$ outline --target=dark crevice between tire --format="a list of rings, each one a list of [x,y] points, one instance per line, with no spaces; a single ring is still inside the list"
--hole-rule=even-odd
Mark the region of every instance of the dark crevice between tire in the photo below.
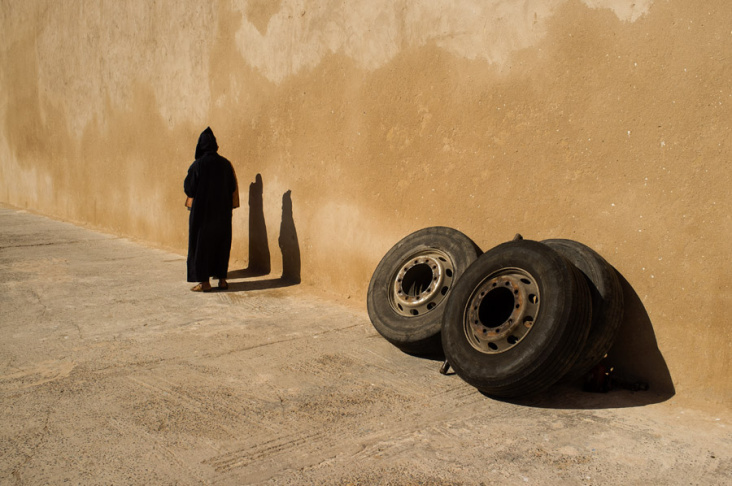
[[[434,361],[438,361],[443,362],[445,359],[441,341],[441,334],[439,333],[423,341],[415,344],[417,346],[398,346],[399,349],[406,354],[418,358]]]

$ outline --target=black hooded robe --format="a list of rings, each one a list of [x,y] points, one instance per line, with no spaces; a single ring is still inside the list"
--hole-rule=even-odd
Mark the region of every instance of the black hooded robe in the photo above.
[[[211,277],[222,279],[227,277],[232,237],[232,205],[234,193],[237,189],[235,172],[230,162],[217,153],[218,146],[212,129],[208,128],[200,134],[195,153],[195,160],[189,169],[184,184],[184,191],[188,197],[193,198],[189,219],[189,240],[187,266],[187,282],[205,282]]]

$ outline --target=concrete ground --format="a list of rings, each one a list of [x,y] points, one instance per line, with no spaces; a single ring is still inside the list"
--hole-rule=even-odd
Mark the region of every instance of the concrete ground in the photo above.
[[[732,429],[729,418],[688,408],[678,395],[668,400],[648,392],[614,391],[608,394],[588,394],[571,387],[557,387],[539,397],[515,403],[488,399],[454,375],[439,375],[439,362],[404,355],[385,341],[372,328],[362,302],[352,308],[316,296],[303,286],[287,286],[273,277],[233,279],[229,292],[189,293],[182,256],[6,207],[0,207],[0,484],[362,484],[405,485],[552,484],[732,484]]]

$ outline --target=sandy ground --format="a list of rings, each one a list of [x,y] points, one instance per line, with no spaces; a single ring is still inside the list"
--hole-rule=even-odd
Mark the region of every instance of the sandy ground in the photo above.
[[[689,408],[678,394],[667,401],[648,392],[615,391],[608,394],[588,394],[568,385],[516,404],[487,398],[454,375],[439,375],[439,362],[407,356],[384,341],[372,328],[363,305],[348,307],[311,294],[304,286],[285,286],[275,278],[232,280],[230,291],[200,294],[187,291],[184,257],[6,207],[0,209],[0,484],[410,484],[443,485],[464,484],[732,484],[732,426],[727,416]]]

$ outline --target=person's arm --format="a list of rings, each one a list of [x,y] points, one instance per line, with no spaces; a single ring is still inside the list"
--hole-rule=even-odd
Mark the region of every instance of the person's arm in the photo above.
[[[240,207],[240,199],[239,195],[238,182],[235,171],[234,170],[232,165],[232,172],[233,176],[234,186],[232,201],[232,208],[234,209]]]
[[[184,182],[184,191],[187,197],[185,204],[185,208],[186,207],[190,209],[192,206],[194,196],[195,197],[198,178],[198,167],[195,161],[190,167],[187,175]]]

